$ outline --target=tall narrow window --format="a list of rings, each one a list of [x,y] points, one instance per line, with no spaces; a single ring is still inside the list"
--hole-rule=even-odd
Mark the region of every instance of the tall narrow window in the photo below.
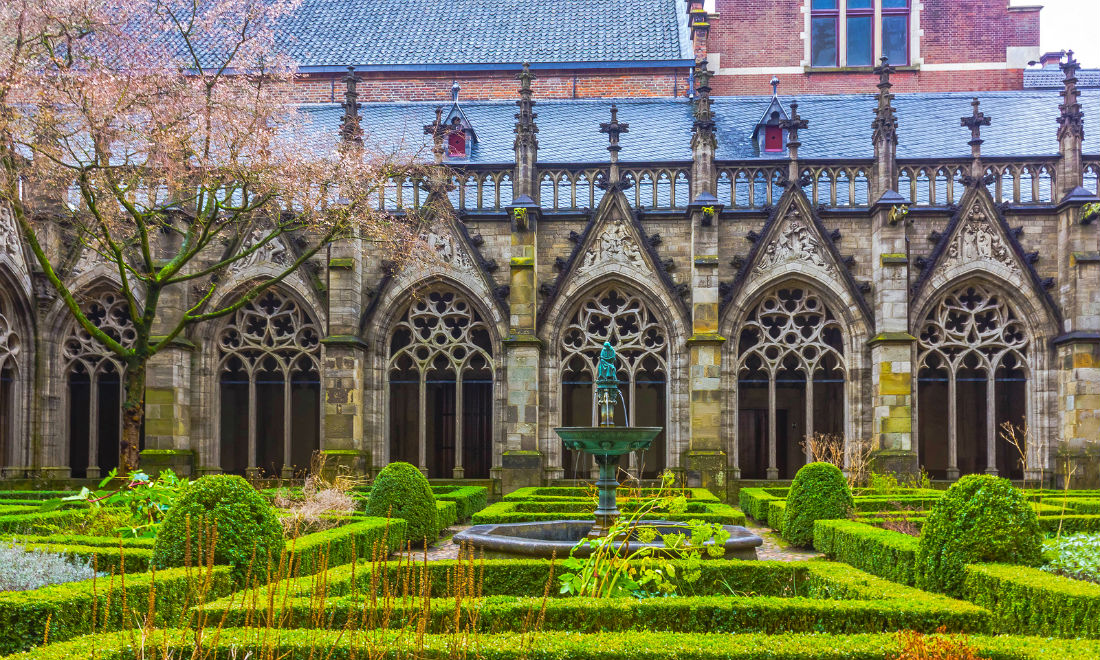
[[[65,361],[68,381],[69,461],[72,476],[78,478],[94,478],[119,465],[121,433],[121,414],[123,365],[114,354],[75,322],[62,347],[62,354]],[[123,345],[131,345],[136,337],[124,298],[115,292],[104,291],[92,297],[82,308],[86,316],[100,330]]]
[[[921,463],[933,477],[955,479],[960,473],[987,472],[1017,478],[1023,476],[1015,450],[1006,446],[998,429],[1005,421],[1022,428],[1027,417],[1027,364],[1029,340],[1024,324],[998,293],[979,283],[972,283],[946,293],[926,317],[921,327],[918,348],[918,426]]]
[[[896,66],[909,65],[909,0],[882,0],[882,54],[887,57],[890,64]]]
[[[870,66],[873,62],[873,39],[874,5],[873,0],[848,0],[846,10],[846,66]]]
[[[838,0],[812,0],[811,23],[811,66],[818,67],[827,67],[838,66],[838,25],[839,19]]]
[[[616,284],[601,288],[581,304],[562,332],[562,424],[568,426],[590,426],[596,417],[593,383],[597,372],[599,353],[605,341],[610,342],[617,352],[619,387],[622,399],[616,410],[615,425],[667,427],[668,375],[668,344],[666,332],[656,315],[636,293]],[[648,450],[630,457],[628,466],[646,478],[657,477],[665,467],[665,431],[661,431]],[[587,478],[591,467],[588,457],[563,449],[563,466],[567,478]]]
[[[320,418],[320,334],[317,324],[297,302],[274,289],[239,309],[218,335],[219,361],[221,468],[228,472],[241,473],[249,470],[264,474],[291,477],[308,469],[314,452],[319,448]]]
[[[14,466],[14,443],[17,436],[15,425],[17,400],[16,389],[18,370],[17,360],[19,359],[21,347],[19,337],[15,331],[11,322],[5,315],[6,309],[0,299],[0,473],[4,467]]]
[[[738,343],[738,458],[743,478],[791,478],[806,459],[801,448],[806,437],[815,433],[843,434],[845,368],[841,325],[817,294],[799,287],[782,287],[769,292],[754,309],[743,324]]]
[[[441,287],[417,294],[397,323],[390,337],[389,368],[390,457],[392,461],[402,460],[417,465],[432,478],[489,478],[492,462],[492,431],[494,364],[490,328],[464,294]]]

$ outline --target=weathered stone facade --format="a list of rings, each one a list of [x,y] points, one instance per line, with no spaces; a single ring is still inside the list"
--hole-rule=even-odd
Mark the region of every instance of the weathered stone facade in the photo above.
[[[420,191],[443,208],[422,238],[436,258],[395,270],[366,241],[345,240],[233,317],[206,325],[155,360],[149,370],[144,462],[198,474],[223,470],[290,475],[317,449],[354,470],[372,472],[394,459],[410,460],[436,479],[500,479],[506,488],[584,474],[591,468],[563,450],[553,427],[590,424],[595,351],[605,338],[620,344],[626,422],[665,427],[654,451],[628,459],[629,467],[649,476],[667,467],[714,488],[735,479],[789,478],[806,457],[800,441],[812,432],[839,434],[852,449],[868,445],[890,468],[952,478],[970,470],[1025,476],[998,426],[1006,421],[1027,430],[1028,476],[1053,468],[1058,451],[1083,451],[1100,433],[1100,236],[1081,208],[1095,201],[1100,154],[1084,151],[1082,114],[1069,63],[1061,114],[1034,120],[1058,133],[1059,152],[982,160],[981,120],[971,121],[971,158],[899,162],[889,67],[880,67],[877,109],[873,100],[875,158],[802,162],[797,148],[812,139],[816,117],[801,122],[796,107],[782,123],[785,154],[738,162],[715,160],[719,144],[704,68],[697,70],[689,162],[619,161],[619,134],[632,130],[613,115],[601,130],[609,137],[609,157],[601,162],[541,164],[529,72],[522,75],[512,165],[454,164],[456,190]],[[0,215],[0,459],[4,476],[93,477],[111,466],[111,387],[117,388],[119,367],[82,337],[27,257],[10,217]],[[65,275],[123,339],[127,330],[112,309],[110,271],[85,255],[73,254]],[[225,296],[279,271],[291,248],[277,241],[234,269]]]

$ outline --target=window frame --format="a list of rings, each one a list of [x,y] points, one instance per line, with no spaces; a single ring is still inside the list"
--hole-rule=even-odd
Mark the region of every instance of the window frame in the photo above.
[[[885,52],[885,40],[884,27],[887,18],[902,18],[904,22],[905,56],[903,61],[892,60],[890,64],[894,66],[910,66],[912,62],[913,46],[912,30],[913,24],[913,0],[903,0],[904,6],[888,7],[886,0],[870,0],[869,7],[849,7],[849,0],[836,0],[832,8],[815,8],[815,0],[805,0],[808,11],[807,38],[807,67],[808,71],[838,68],[857,68],[861,69],[873,67]],[[848,59],[849,35],[847,30],[849,18],[870,17],[871,25],[870,64],[849,64]],[[831,19],[833,23],[833,31],[835,42],[834,58],[832,63],[816,63],[814,59],[814,22],[823,19]]]

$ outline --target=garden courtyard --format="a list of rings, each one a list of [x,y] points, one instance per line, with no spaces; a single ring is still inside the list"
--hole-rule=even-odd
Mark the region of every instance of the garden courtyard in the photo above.
[[[673,475],[643,484],[626,479],[617,489],[618,518],[604,537],[580,540],[571,551],[546,557],[507,556],[456,542],[455,536],[488,526],[593,519],[598,494],[594,485],[521,488],[497,498],[482,486],[432,484],[410,464],[393,463],[369,483],[316,466],[304,482],[250,482],[239,476],[218,475],[187,481],[165,471],[155,478],[138,472],[78,491],[0,491],[0,656],[13,659],[142,658],[890,658],[1095,658],[1100,656],[1100,490],[1024,488],[990,475],[968,475],[946,489],[876,474],[858,484],[830,463],[804,465],[790,486],[743,487],[731,504],[702,488],[684,488]],[[720,543],[741,526],[763,538],[752,559],[726,559]],[[649,543],[641,546],[624,540],[633,533]],[[673,521],[674,526],[646,527],[653,520]]]

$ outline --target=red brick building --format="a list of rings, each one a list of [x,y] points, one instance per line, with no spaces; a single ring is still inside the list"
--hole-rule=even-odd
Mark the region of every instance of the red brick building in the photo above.
[[[777,75],[788,93],[842,93],[874,89],[875,79],[871,70],[883,54],[897,70],[895,89],[901,92],[983,91],[1020,89],[1023,85],[1023,70],[1039,56],[1039,6],[1010,7],[1007,0],[838,0],[689,0],[696,54],[706,57],[715,76],[711,84],[716,94],[765,94],[770,78]]]

